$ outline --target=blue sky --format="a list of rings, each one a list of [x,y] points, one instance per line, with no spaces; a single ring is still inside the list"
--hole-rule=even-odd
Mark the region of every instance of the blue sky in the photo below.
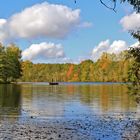
[[[24,57],[24,59],[29,59],[34,62],[46,62],[44,63],[51,62],[65,62],[70,61],[75,62],[79,62],[80,60],[90,58],[94,60],[94,54],[96,58],[96,53],[97,53],[102,52],[101,48],[103,48],[105,43],[106,45],[107,43],[106,51],[113,52],[113,51],[107,48],[108,47],[112,46],[116,46],[111,44],[123,44],[123,49],[122,50],[136,42],[129,34],[124,28],[126,27],[126,22],[120,23],[120,20],[127,15],[131,15],[133,13],[132,9],[129,5],[125,4],[120,4],[118,3],[116,8],[117,12],[116,13],[106,8],[97,0],[90,1],[90,0],[83,1],[81,0],[77,0],[76,5],[73,0],[24,0],[21,1],[17,0],[10,1],[8,0],[2,0],[0,6],[0,19],[6,19],[6,27],[9,28],[4,30],[2,26],[1,33],[5,32],[9,30],[10,34],[6,35],[2,41],[6,44],[13,42],[19,46],[24,52],[26,49],[26,55],[32,55],[34,52],[33,57]],[[44,33],[43,35],[37,35],[40,37],[35,37],[35,35],[31,34],[33,36],[28,38],[27,35],[25,38],[18,32],[20,35],[14,39],[13,34],[16,34],[15,30],[21,28],[25,29],[21,23],[20,25],[21,19],[16,17],[12,18],[14,14],[20,13],[26,9],[24,8],[30,8],[35,5],[45,3],[43,2],[48,2],[48,8],[52,4],[65,6],[68,7],[65,9],[71,8],[73,11],[66,10],[70,14],[75,10],[79,8],[80,12],[77,18],[75,17],[76,13],[75,11],[74,19],[73,23],[69,23],[68,19],[63,18],[64,20],[62,24],[65,24],[66,21],[68,25],[61,26],[57,26],[63,28],[59,31],[61,36],[61,30],[65,35],[62,37],[54,37],[55,31],[53,33],[50,33],[53,29],[48,33]],[[51,17],[48,19],[52,19],[55,15],[55,11],[53,16],[46,13],[40,13],[41,16],[44,16],[44,22],[46,22],[46,27],[47,29],[55,27],[52,23],[47,25],[46,19],[46,14]],[[93,53],[93,48],[99,48],[98,52],[97,51]],[[39,45],[40,49],[35,50]],[[121,40],[122,42],[113,42]],[[51,50],[48,49],[48,46],[51,47]],[[15,24],[16,18],[18,23]],[[39,51],[37,54],[34,50]],[[23,18],[22,21],[28,24],[28,22],[23,21]],[[33,18],[32,13],[30,18]],[[58,18],[56,16],[53,20]],[[62,22],[56,22],[57,24]],[[28,49],[31,47],[32,45],[32,49]],[[50,52],[54,52],[51,55]],[[55,34],[59,35],[58,32]],[[10,29],[13,27],[15,29]],[[65,29],[68,27],[70,29]],[[30,30],[33,32],[35,30]],[[41,7],[40,5],[37,7]],[[108,40],[108,42],[104,43]],[[41,43],[45,43],[41,45]],[[37,44],[33,46],[33,44]]]

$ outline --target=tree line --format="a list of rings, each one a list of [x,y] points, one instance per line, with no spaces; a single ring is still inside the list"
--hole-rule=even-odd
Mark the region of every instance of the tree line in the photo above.
[[[133,63],[136,63],[135,59],[131,51],[131,56],[130,56],[128,51],[124,51],[117,55],[115,54],[103,53],[101,57],[96,61],[98,62],[94,62],[91,60],[87,60],[83,61],[79,64],[74,64],[70,63],[64,64],[34,64],[30,61],[26,61],[22,62],[22,76],[19,81],[30,82],[28,81],[35,82],[51,82],[52,80],[60,82],[125,82],[132,81],[136,82],[140,80],[139,79],[135,73],[133,69],[135,69],[134,66],[136,66],[139,72],[139,68]]]
[[[8,83],[17,81],[28,82],[49,82],[53,81],[64,82],[129,82],[129,81],[140,85],[140,47],[131,48],[127,51],[124,51],[119,54],[115,54],[103,53],[101,57],[95,62],[91,60],[87,60],[83,61],[79,64],[65,63],[67,64],[34,64],[30,61],[22,61],[21,58],[21,51],[16,45],[12,44],[6,47],[1,44],[0,45],[0,83]]]

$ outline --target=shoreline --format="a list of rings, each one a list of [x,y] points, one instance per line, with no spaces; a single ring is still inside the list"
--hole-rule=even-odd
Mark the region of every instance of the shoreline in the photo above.
[[[75,85],[80,84],[133,84],[130,82],[83,82],[79,81],[81,82],[57,82],[61,85],[65,84],[63,85],[73,84],[77,84]],[[33,84],[31,83],[38,84],[44,84],[42,83],[47,84],[50,82],[17,82],[14,84],[18,83],[16,84]]]

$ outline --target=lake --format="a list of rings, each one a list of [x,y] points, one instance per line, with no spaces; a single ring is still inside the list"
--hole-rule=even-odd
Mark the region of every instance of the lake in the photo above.
[[[89,120],[93,123],[97,123],[99,118],[99,121],[106,121],[105,118],[111,117],[111,121],[115,124],[120,117],[123,121],[118,123],[115,128],[118,129],[124,125],[130,120],[136,120],[140,118],[140,106],[136,104],[134,98],[128,94],[129,90],[127,85],[122,83],[93,83],[60,83],[60,85],[52,86],[47,83],[21,83],[14,85],[11,84],[7,85],[0,85],[0,122],[4,121],[12,123],[17,122],[18,124],[22,123],[27,120],[34,120],[31,122],[51,121],[59,120],[67,122],[70,120],[74,121],[80,120],[84,121]],[[90,135],[94,134],[95,138],[101,138],[99,134],[98,128],[93,131],[88,131]],[[113,139],[120,138],[120,133],[118,134],[112,132],[111,137],[108,136],[108,140]],[[107,125],[108,125],[112,122],[105,124],[105,135],[109,129]],[[111,129],[114,127],[110,125]]]

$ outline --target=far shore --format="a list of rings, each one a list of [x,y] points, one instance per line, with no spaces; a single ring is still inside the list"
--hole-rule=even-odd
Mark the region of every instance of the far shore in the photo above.
[[[65,84],[131,84],[131,82],[99,82],[101,81],[97,82],[84,82],[78,81],[80,82],[57,82],[62,85]],[[49,84],[49,82],[14,82],[12,83],[23,84],[31,84],[33,83],[38,84],[36,83],[40,84],[42,83],[43,84]]]

